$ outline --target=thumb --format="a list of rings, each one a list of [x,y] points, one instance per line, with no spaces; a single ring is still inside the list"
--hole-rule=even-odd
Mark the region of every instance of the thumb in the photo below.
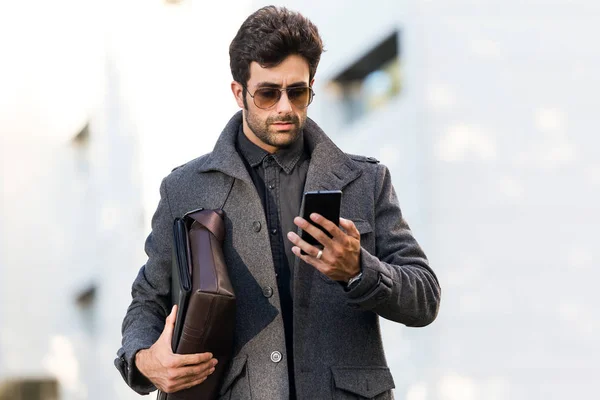
[[[348,235],[356,239],[360,240],[360,234],[358,230],[352,220],[347,219],[343,218],[340,218],[340,225],[344,228]]]
[[[174,329],[177,311],[177,305],[174,305],[172,309],[170,314],[167,317],[165,322],[165,326],[161,335],[165,341],[169,344],[169,348],[170,348],[172,340]]]

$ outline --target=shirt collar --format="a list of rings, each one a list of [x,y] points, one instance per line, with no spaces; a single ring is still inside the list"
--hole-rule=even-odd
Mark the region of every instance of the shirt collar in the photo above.
[[[241,155],[244,157],[251,167],[255,167],[261,163],[265,157],[266,157],[270,154],[267,151],[261,148],[250,141],[243,132],[243,127],[244,126],[240,125],[237,136],[237,146]]]
[[[287,174],[291,173],[296,164],[304,152],[304,136],[302,133],[299,138],[293,143],[291,147],[277,150],[273,155],[274,159],[285,172]],[[246,160],[252,168],[253,168],[262,163],[262,162],[269,154],[268,152],[250,141],[243,132],[243,126],[240,126],[237,137],[237,142],[240,153]]]

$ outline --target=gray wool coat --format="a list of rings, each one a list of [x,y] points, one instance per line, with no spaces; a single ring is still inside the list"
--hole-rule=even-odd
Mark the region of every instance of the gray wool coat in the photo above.
[[[295,381],[298,399],[355,399],[360,398],[391,399],[394,383],[384,355],[378,318],[382,317],[412,327],[426,326],[436,318],[440,302],[441,290],[436,276],[402,216],[388,169],[374,159],[344,154],[311,119],[307,119],[304,131],[305,141],[312,154],[304,190],[343,190],[341,216],[353,220],[361,235],[361,265],[363,276],[359,284],[349,291],[297,258],[293,268],[293,298]],[[115,364],[130,387],[145,395],[156,388],[135,369],[134,361],[136,352],[152,345],[160,335],[172,306],[170,292],[172,220],[196,208],[224,208],[226,216],[226,237],[223,250],[237,298],[237,308],[234,356],[220,391],[220,399],[287,399],[289,392],[285,340],[279,296],[265,217],[260,199],[242,160],[235,149],[235,138],[242,120],[242,114],[238,111],[225,127],[212,152],[175,169],[160,185],[161,199],[152,220],[152,230],[144,246],[149,260],[140,270],[132,288],[132,300],[122,326],[123,340]],[[263,287],[273,289],[272,297],[263,296]],[[271,356],[273,352],[281,352],[281,359]]]

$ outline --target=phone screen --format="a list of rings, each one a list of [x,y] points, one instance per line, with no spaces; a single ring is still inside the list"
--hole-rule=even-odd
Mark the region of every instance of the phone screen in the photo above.
[[[302,217],[310,223],[314,225],[331,237],[328,231],[310,219],[310,213],[317,213],[339,226],[341,200],[342,192],[338,190],[336,191],[323,191],[305,192],[303,200],[302,213]],[[321,248],[322,246],[318,241],[305,231],[302,231],[302,239],[314,246]]]

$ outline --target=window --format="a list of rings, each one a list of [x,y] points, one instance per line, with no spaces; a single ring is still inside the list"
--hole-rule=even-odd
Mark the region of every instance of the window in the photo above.
[[[383,106],[400,93],[401,89],[400,58],[399,43],[400,31],[395,31],[361,58],[331,81],[326,90],[335,100],[341,103],[345,120],[350,123],[364,115]]]
[[[0,384],[0,400],[58,400],[58,382],[54,379],[48,378],[46,379],[29,379],[13,380],[1,383]]]
[[[75,169],[84,182],[87,182],[90,172],[90,150],[89,152],[90,144],[90,126],[88,122],[87,124],[71,139],[74,157]]]
[[[96,284],[92,283],[79,292],[76,296],[75,300],[80,312],[82,326],[88,334],[94,336],[97,330],[96,325],[97,312],[96,307],[97,288]]]
[[[88,122],[75,136],[74,136],[72,140],[75,145],[78,146],[82,147],[87,145],[89,141],[90,133],[90,127]]]

